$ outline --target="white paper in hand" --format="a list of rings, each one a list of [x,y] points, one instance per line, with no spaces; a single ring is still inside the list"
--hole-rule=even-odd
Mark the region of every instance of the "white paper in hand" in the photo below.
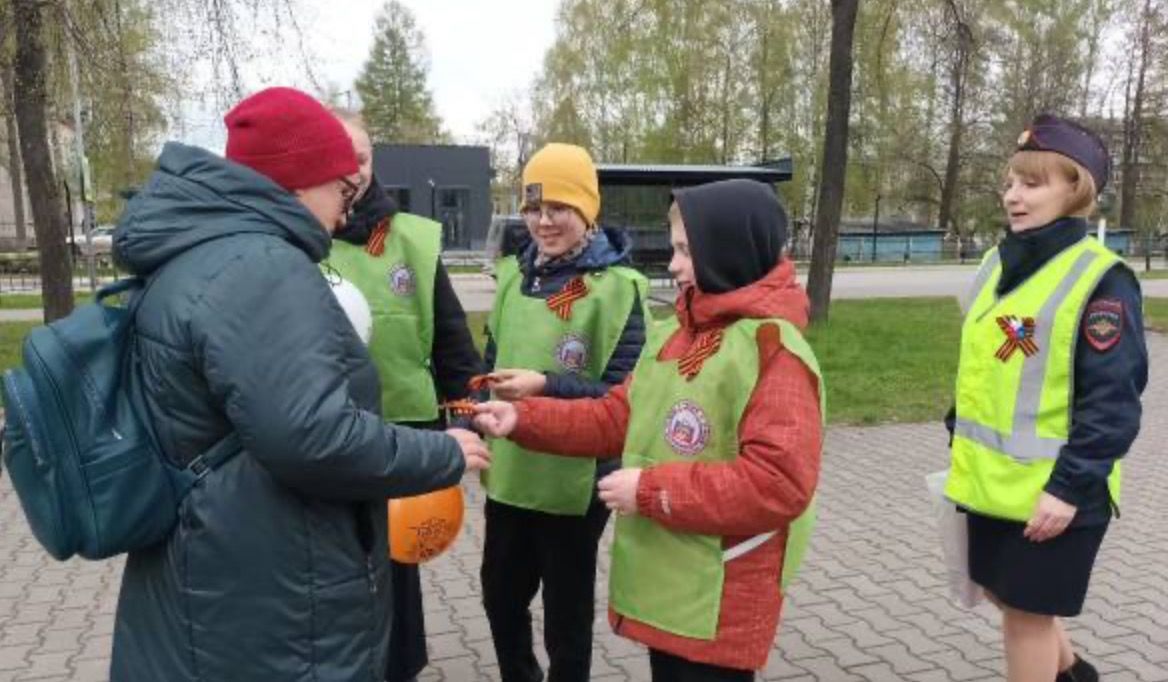
[[[976,606],[984,600],[984,593],[981,587],[971,580],[969,573],[968,529],[966,516],[958,510],[953,502],[945,497],[944,490],[949,470],[944,470],[930,474],[925,477],[941,541],[943,557],[946,564],[951,597],[958,603],[969,608]]]

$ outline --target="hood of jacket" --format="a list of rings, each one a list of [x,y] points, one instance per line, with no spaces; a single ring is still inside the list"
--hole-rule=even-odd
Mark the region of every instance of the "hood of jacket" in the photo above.
[[[794,263],[788,259],[779,263],[760,279],[751,284],[720,294],[705,293],[692,285],[683,288],[676,301],[675,308],[682,325],[693,332],[727,325],[740,319],[780,318],[790,322],[802,330],[807,326],[809,317],[809,300],[803,288],[796,279]]]
[[[543,277],[599,270],[616,265],[628,265],[632,244],[627,234],[620,230],[602,226],[585,250],[572,260],[553,261],[545,264],[537,269],[534,264],[538,251],[534,240],[529,244],[519,258],[522,270],[528,275],[537,274]]]
[[[705,293],[721,294],[750,285],[766,276],[783,258],[783,249],[787,236],[787,216],[773,188],[756,181],[745,179],[733,179],[674,190],[673,195],[682,216],[691,253],[696,284]]]
[[[290,193],[256,171],[199,148],[172,142],[165,145],[156,169],[146,184],[130,201],[113,234],[113,253],[119,265],[137,275],[148,275],[173,258],[203,242],[239,233],[263,233],[280,237],[300,248],[316,263],[324,258],[329,250],[330,236],[316,218]]]

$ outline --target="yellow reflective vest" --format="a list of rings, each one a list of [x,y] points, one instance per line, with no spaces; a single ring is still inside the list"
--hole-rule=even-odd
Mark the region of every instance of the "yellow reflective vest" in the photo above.
[[[1104,274],[1123,260],[1088,236],[1053,257],[1027,280],[1001,298],[996,292],[1002,269],[998,250],[988,252],[975,279],[963,325],[956,390],[956,419],[952,449],[952,465],[945,492],[950,499],[965,508],[987,516],[1016,521],[1028,521],[1053,470],[1056,459],[1069,436],[1073,403],[1075,347],[1085,306]],[[1117,462],[1108,481],[1112,501],[1119,502],[1120,466]]]

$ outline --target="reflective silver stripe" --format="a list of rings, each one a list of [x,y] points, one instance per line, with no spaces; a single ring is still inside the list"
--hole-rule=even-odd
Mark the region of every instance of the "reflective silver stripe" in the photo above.
[[[1036,323],[1038,353],[1024,363],[1015,409],[1013,430],[1015,434],[1031,434],[1037,439],[1037,424],[1043,389],[1045,382],[1055,317],[1079,279],[1099,255],[1089,250],[1080,254],[1054,292],[1043,305],[1037,316]]]
[[[1055,317],[1077,282],[1099,255],[1089,249],[1080,254],[1049,298],[1044,302],[1035,321],[1037,353],[1025,360],[1015,403],[1012,434],[1004,435],[989,427],[958,418],[955,433],[1023,462],[1056,458],[1065,440],[1038,437],[1038,416],[1047,369]]]
[[[1040,459],[1055,459],[1066,440],[1040,438],[1033,432],[1018,432],[1008,435],[1002,434],[987,426],[958,418],[955,424],[955,434],[961,436],[993,450],[1006,454],[1020,462],[1028,462]]]
[[[1000,253],[996,248],[986,261],[981,265],[969,290],[965,296],[959,300],[959,305],[963,313],[968,313],[983,288],[997,267],[1000,261]]]
[[[725,563],[733,560],[754,550],[776,535],[777,531],[770,531],[752,537],[723,552],[723,562]]]

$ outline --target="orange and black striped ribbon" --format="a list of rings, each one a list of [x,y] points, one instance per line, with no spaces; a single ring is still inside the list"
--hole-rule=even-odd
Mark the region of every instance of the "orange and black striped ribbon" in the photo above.
[[[563,289],[547,299],[547,306],[562,320],[570,320],[572,304],[588,295],[588,290],[582,277],[578,276],[567,283]]]
[[[1018,349],[1022,351],[1025,357],[1031,357],[1038,353],[1039,349],[1033,337],[1036,323],[1032,317],[1023,318],[1020,322],[1015,316],[999,316],[996,321],[1007,338],[995,353],[995,357],[1004,362],[1008,360]]]
[[[724,329],[715,329],[699,333],[696,340],[679,360],[678,367],[679,372],[688,382],[696,377],[700,372],[705,360],[717,353],[722,343],[724,333]]]
[[[388,236],[391,219],[390,217],[386,217],[375,227],[366,243],[365,249],[371,256],[378,257],[384,253],[385,243]]]

